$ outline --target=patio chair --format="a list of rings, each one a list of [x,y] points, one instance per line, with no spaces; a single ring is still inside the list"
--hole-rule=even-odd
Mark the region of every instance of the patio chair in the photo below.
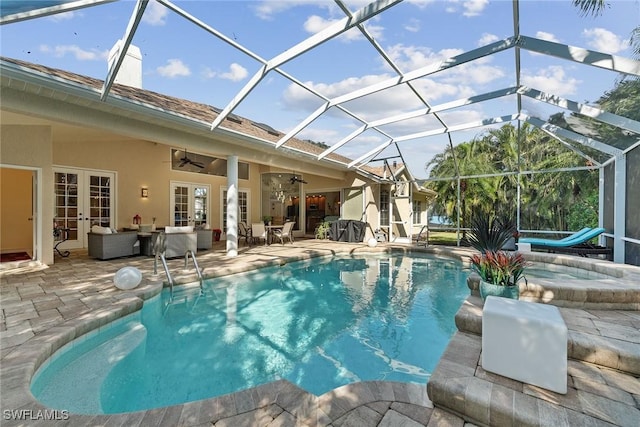
[[[521,243],[528,243],[532,245],[537,244],[544,244],[551,241],[553,245],[560,242],[566,242],[581,237],[593,229],[589,227],[585,227],[577,232],[558,240],[541,238],[520,238],[518,241]]]
[[[239,222],[238,225],[238,241],[239,241],[243,238],[244,238],[247,245],[251,244],[250,243],[251,235],[251,230],[249,230],[244,222]]]
[[[530,243],[533,249],[546,250],[551,253],[562,253],[573,254],[585,257],[589,255],[606,255],[609,260],[613,252],[612,248],[602,247],[589,242],[592,239],[602,234],[605,230],[604,228],[597,228],[586,231],[577,236],[573,235],[568,239],[555,240],[551,239],[519,239],[524,243]]]
[[[256,242],[262,240],[266,241],[265,242],[265,246],[267,243],[267,232],[265,226],[263,222],[258,222],[260,223],[252,223],[251,228],[251,242],[255,243]]]
[[[293,228],[294,222],[285,222],[282,229],[275,229],[273,232],[273,236],[279,240],[284,246],[284,240],[287,239],[293,244]]]

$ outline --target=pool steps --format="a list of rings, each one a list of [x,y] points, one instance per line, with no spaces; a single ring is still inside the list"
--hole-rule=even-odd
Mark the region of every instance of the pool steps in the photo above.
[[[154,275],[157,275],[157,264],[159,258],[164,268],[170,290],[169,305],[173,300],[175,282],[170,272],[165,255],[164,244],[163,235],[162,232],[157,240],[161,242],[156,247],[161,249],[156,252],[154,259]],[[199,283],[200,289],[200,295],[203,295],[204,291],[203,287],[204,285],[204,279],[195,254],[193,250],[189,250],[185,253],[184,260],[184,270],[188,270],[188,263],[189,257],[191,257]]]

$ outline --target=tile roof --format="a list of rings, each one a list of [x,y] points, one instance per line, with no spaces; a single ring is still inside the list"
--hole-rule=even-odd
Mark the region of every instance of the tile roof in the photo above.
[[[113,84],[110,94],[144,105],[150,106],[165,112],[194,120],[210,123],[216,118],[221,110],[209,105],[166,95],[152,91],[119,84]],[[7,57],[0,57],[1,60],[45,75],[53,79],[66,81],[85,87],[101,91],[103,86],[103,81],[98,79],[62,70]],[[264,123],[255,123],[248,119],[231,114],[225,121],[223,128],[238,132],[274,144],[284,135]],[[284,144],[285,147],[304,152],[311,155],[317,155],[323,152],[324,148],[305,140],[293,138]],[[353,160],[335,153],[330,153],[327,158],[346,165]],[[378,168],[365,166],[360,169],[379,176],[384,176],[378,173]]]

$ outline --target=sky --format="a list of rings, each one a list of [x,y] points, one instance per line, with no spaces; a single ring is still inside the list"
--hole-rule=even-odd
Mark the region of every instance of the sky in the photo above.
[[[242,52],[153,0],[150,1],[132,43],[142,51],[144,89],[225,108],[261,67],[258,58],[269,60],[346,16],[334,1],[267,0],[263,1],[177,1],[172,2],[250,53]],[[365,28],[400,73],[406,73],[514,35],[512,1],[479,0],[407,0],[366,21]],[[0,26],[0,56],[16,58],[101,79],[106,78],[108,51],[124,34],[136,2],[123,0],[69,12]],[[516,85],[515,72],[515,49],[511,49],[413,81],[411,89],[405,85],[347,102],[343,107],[361,119],[372,121],[426,107],[424,101],[433,106]],[[633,57],[628,41],[632,30],[640,24],[640,0],[612,0],[601,17],[583,16],[568,0],[536,1],[523,0],[519,4],[520,34],[629,58]],[[353,29],[283,64],[279,69],[330,99],[399,75],[358,29]],[[615,87],[619,74],[569,61],[521,50],[521,84],[579,102],[594,103],[603,93]],[[271,70],[232,113],[269,125],[285,134],[323,104],[324,99]],[[335,152],[354,159],[389,139],[443,127],[432,115],[369,129]],[[360,121],[334,107],[295,136],[333,145],[363,125]],[[518,113],[515,95],[479,104],[468,105],[440,113],[440,119],[448,126]],[[426,164],[449,143],[446,134],[398,142],[405,161],[416,178],[426,178]],[[544,119],[560,110],[530,99],[524,99],[523,111]],[[469,140],[487,128],[476,128],[470,131],[451,133],[454,145]],[[343,1],[352,13],[367,5],[368,1]],[[0,0],[4,13],[15,2]],[[396,154],[393,145],[380,156]]]

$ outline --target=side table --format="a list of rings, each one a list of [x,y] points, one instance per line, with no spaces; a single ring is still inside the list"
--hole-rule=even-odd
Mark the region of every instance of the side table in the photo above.
[[[147,256],[153,256],[153,244],[152,233],[138,233],[137,235],[140,242],[140,254]]]

